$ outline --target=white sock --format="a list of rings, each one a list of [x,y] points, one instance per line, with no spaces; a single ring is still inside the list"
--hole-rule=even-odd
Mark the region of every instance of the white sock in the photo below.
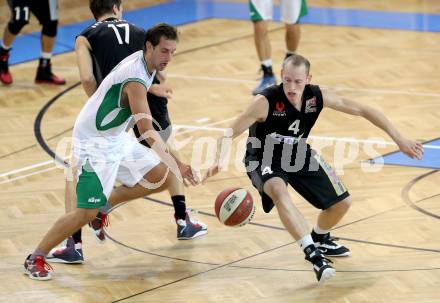
[[[48,52],[41,52],[41,58],[46,59],[51,59],[52,55],[52,53]]]
[[[300,245],[301,250],[303,250],[310,245],[314,245],[314,241],[312,239],[311,235],[309,234],[298,240],[299,247]]]
[[[313,229],[316,234],[320,234],[321,235],[326,234],[330,232],[330,230],[321,229],[317,224]]]
[[[291,51],[287,50],[286,53],[287,55],[291,55],[297,53],[295,51]]]
[[[266,67],[271,67],[272,65],[272,59],[269,59],[261,61],[261,64]]]
[[[2,41],[0,46],[4,49],[7,50],[8,50],[12,47],[10,46],[6,46],[4,43],[4,41]]]

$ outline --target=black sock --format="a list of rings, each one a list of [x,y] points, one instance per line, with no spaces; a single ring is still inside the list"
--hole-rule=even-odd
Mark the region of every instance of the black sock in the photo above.
[[[9,53],[10,49],[4,49],[4,48],[0,46],[0,56],[7,55]]]
[[[273,73],[272,66],[266,67],[268,66],[261,65],[261,67],[263,71],[263,73],[264,75],[273,76]]]
[[[51,59],[41,58],[39,60],[39,65],[40,67],[44,67],[50,64]]]
[[[176,220],[179,219],[183,219],[183,221],[186,217],[186,209],[185,196],[183,195],[176,195],[171,197],[175,211],[175,216]]]
[[[80,229],[76,231],[72,236],[73,239],[75,244],[78,243],[82,242],[82,234],[81,229]]]

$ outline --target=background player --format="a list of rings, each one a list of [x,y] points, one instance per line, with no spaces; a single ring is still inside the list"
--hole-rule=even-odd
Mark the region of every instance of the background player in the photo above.
[[[35,83],[47,83],[51,84],[62,85],[67,82],[63,79],[53,74],[51,67],[51,60],[58,24],[58,13],[57,0],[7,0],[11,10],[11,17],[9,23],[4,29],[3,40],[0,46],[0,81],[4,84],[8,85],[12,83],[13,79],[9,69],[8,62],[13,41],[25,25],[29,23],[31,11],[36,16],[42,26],[41,37],[41,55],[35,79]]]
[[[249,178],[261,194],[264,212],[269,212],[275,204],[282,223],[304,252],[306,260],[312,263],[318,281],[323,281],[334,275],[335,271],[324,256],[345,256],[350,253],[347,248],[336,243],[330,236],[330,231],[341,219],[349,209],[352,200],[345,187],[325,160],[305,142],[323,107],[328,107],[338,111],[363,117],[386,132],[396,143],[401,151],[410,157],[420,159],[424,153],[421,144],[407,139],[398,132],[381,112],[365,105],[340,97],[328,90],[321,90],[319,86],[311,85],[310,62],[300,55],[293,54],[284,61],[281,74],[282,84],[268,88],[254,98],[254,102],[239,116],[231,126],[233,139],[250,127],[245,161]],[[295,206],[287,190],[288,183],[310,203],[321,210],[316,225],[311,234],[307,221]],[[207,173],[204,179],[219,173],[221,162],[220,148],[218,148],[217,160]],[[219,146],[224,138],[219,138]],[[297,167],[298,162],[303,164]]]
[[[258,57],[261,63],[261,68],[263,75],[260,83],[253,91],[254,95],[258,94],[267,87],[276,84],[276,78],[273,73],[272,66],[272,59],[271,46],[268,31],[268,22],[272,20],[273,12],[273,0],[249,0],[250,18],[253,23],[254,35],[254,39]],[[296,52],[300,39],[300,28],[299,19],[307,14],[307,7],[306,0],[280,0],[281,21],[285,23],[285,33],[286,57]]]

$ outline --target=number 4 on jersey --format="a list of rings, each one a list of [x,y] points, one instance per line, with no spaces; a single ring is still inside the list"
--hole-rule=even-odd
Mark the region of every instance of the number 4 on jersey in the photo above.
[[[120,34],[116,26],[122,28],[122,26],[125,30],[125,37],[124,42],[127,44],[129,44],[129,24],[125,23],[126,24],[119,24],[115,26],[114,24],[108,24],[108,27],[113,29],[117,38],[119,44],[123,44],[123,42]]]
[[[293,131],[296,136],[299,131],[300,120],[298,119],[296,120],[289,126],[288,130]]]

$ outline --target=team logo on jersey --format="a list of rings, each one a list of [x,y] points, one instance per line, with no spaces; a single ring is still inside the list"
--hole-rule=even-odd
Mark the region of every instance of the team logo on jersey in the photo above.
[[[312,113],[317,111],[317,102],[316,97],[313,97],[313,98],[306,100],[305,113]]]
[[[275,111],[273,111],[273,116],[279,116],[277,117],[286,116],[285,107],[284,103],[282,102],[276,102],[275,107]]]

